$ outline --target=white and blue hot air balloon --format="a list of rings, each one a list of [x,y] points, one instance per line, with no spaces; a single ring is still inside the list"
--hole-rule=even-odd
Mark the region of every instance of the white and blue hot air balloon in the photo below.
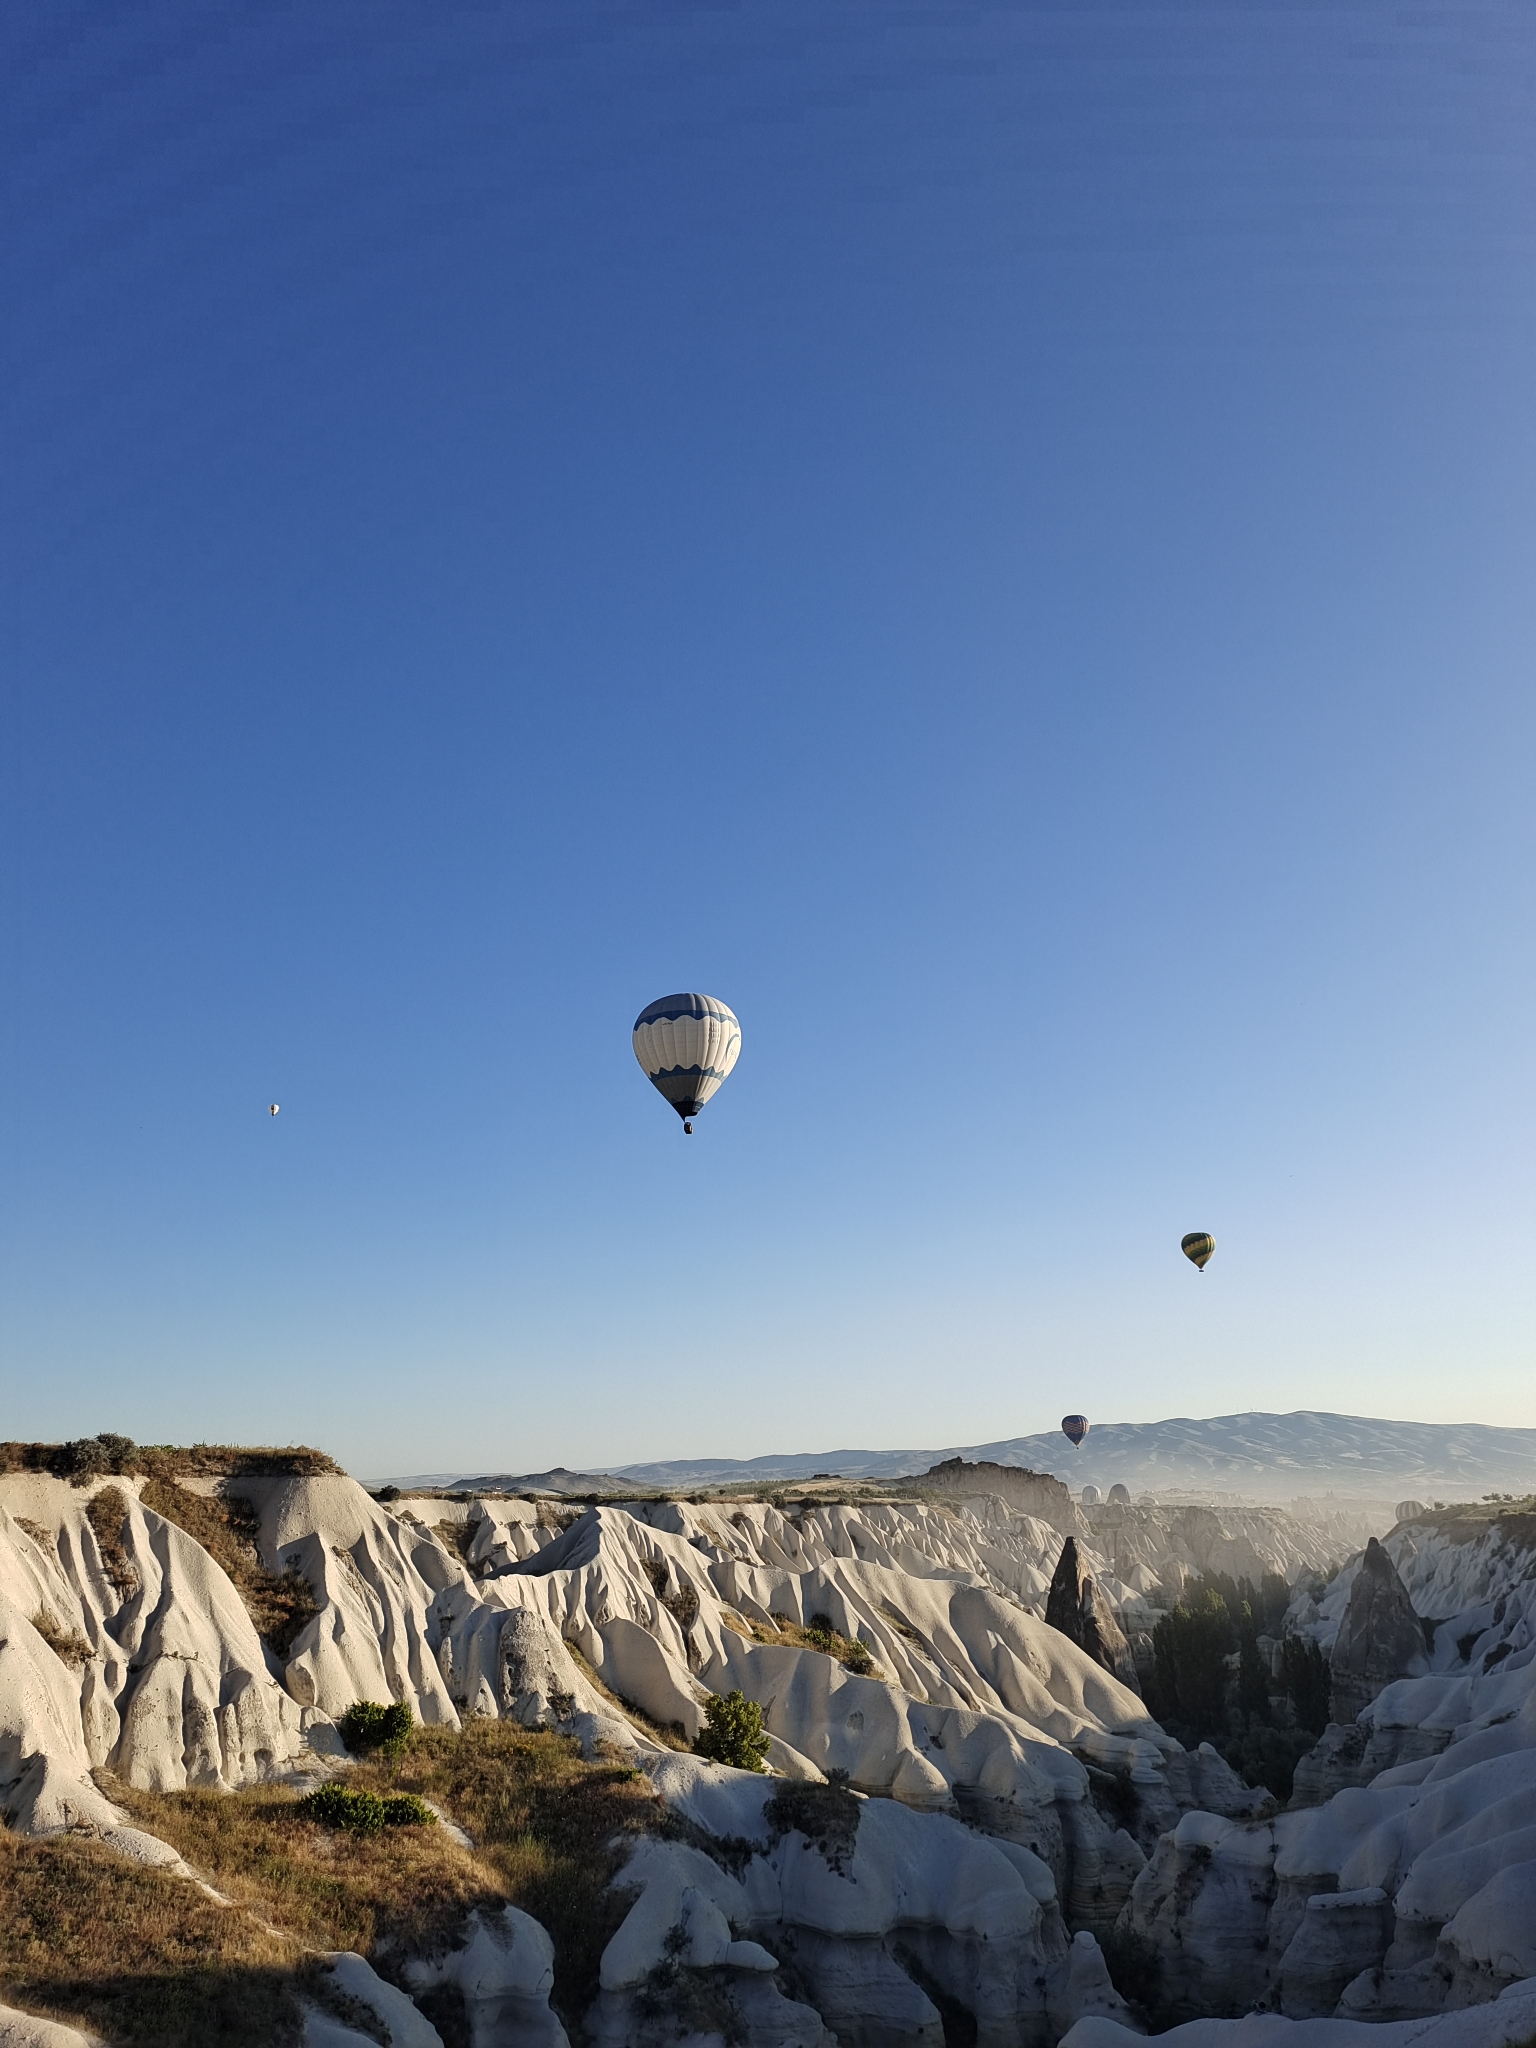
[[[684,1121],[684,1133],[692,1133],[692,1119],[734,1069],[740,1051],[742,1030],[731,1008],[716,998],[696,993],[677,993],[654,1001],[641,1012],[632,1031],[635,1056],[648,1078]]]

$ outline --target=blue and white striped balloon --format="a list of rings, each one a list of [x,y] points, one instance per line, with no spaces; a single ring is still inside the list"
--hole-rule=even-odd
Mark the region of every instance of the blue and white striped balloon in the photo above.
[[[654,1001],[642,1011],[632,1031],[635,1057],[652,1083],[683,1119],[685,1132],[691,1132],[691,1118],[712,1097],[734,1067],[740,1051],[741,1031],[737,1018],[727,1005],[712,997],[696,993],[679,993]]]

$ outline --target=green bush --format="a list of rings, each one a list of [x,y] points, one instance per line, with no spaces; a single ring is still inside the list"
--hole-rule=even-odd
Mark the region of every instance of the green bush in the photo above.
[[[331,1780],[299,1801],[299,1811],[304,1817],[320,1824],[361,1834],[377,1833],[386,1823],[386,1801],[370,1791],[350,1788]]]
[[[757,1703],[748,1699],[737,1689],[724,1696],[714,1695],[705,1704],[706,1724],[695,1740],[694,1751],[705,1758],[740,1769],[763,1773],[769,1749],[769,1740],[763,1728],[762,1711]]]
[[[415,1794],[392,1794],[384,1797],[384,1826],[431,1826],[437,1824],[437,1815]]]
[[[356,1755],[378,1754],[389,1760],[396,1760],[404,1754],[415,1722],[411,1708],[404,1700],[387,1705],[371,1701],[357,1701],[345,1711],[338,1726],[346,1747]]]

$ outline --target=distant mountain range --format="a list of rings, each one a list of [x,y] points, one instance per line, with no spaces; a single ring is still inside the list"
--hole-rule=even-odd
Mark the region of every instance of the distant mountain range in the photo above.
[[[921,1474],[947,1456],[1019,1466],[1054,1474],[1073,1486],[1125,1484],[1134,1493],[1230,1493],[1271,1502],[1330,1492],[1356,1498],[1469,1500],[1493,1491],[1536,1492],[1536,1430],[1469,1424],[1424,1424],[1298,1410],[1286,1415],[1257,1412],[1202,1419],[1175,1418],[1155,1423],[1096,1425],[1078,1452],[1056,1432],[941,1450],[839,1450],[744,1459],[689,1459],[630,1465],[600,1473],[552,1472],[417,1475],[391,1482],[406,1490],[419,1486],[588,1493],[619,1479],[654,1489],[696,1490],[702,1487],[809,1480],[820,1476],[888,1480]]]

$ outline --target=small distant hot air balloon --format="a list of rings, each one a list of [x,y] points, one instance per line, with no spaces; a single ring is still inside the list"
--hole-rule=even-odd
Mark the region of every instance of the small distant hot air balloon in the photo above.
[[[1075,1448],[1080,1446],[1090,1429],[1090,1423],[1086,1416],[1079,1414],[1069,1414],[1063,1418],[1061,1425],[1063,1434],[1071,1441]]]
[[[269,1104],[269,1115],[274,1117],[278,1115],[280,1110],[280,1105],[276,1103]]]
[[[739,1055],[742,1034],[737,1018],[727,1005],[715,998],[697,993],[678,993],[654,1001],[642,1011],[633,1028],[633,1046],[637,1060],[653,1085],[683,1118],[685,1134],[692,1133],[692,1119],[731,1073]]]
[[[1213,1235],[1207,1232],[1193,1232],[1185,1235],[1181,1240],[1181,1249],[1186,1257],[1202,1272],[1215,1251],[1215,1240]]]

